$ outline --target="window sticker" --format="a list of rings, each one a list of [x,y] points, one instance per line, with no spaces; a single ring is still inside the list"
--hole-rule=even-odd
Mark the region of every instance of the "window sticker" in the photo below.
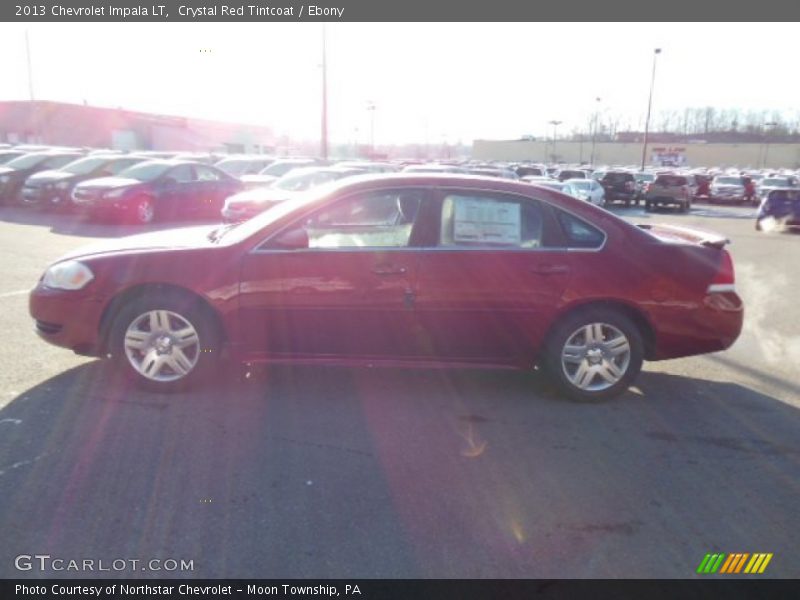
[[[453,238],[456,243],[480,243],[510,245],[520,245],[521,239],[521,207],[519,203],[456,197],[454,201],[454,225]]]

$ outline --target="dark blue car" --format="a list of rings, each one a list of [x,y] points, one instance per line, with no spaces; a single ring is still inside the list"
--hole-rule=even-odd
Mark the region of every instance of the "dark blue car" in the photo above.
[[[771,189],[761,204],[757,214],[755,228],[759,231],[769,231],[779,229],[800,228],[800,189]]]

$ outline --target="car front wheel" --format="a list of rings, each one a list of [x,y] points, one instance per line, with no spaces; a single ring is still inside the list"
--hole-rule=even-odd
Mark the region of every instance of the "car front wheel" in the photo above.
[[[170,392],[185,389],[214,372],[217,365],[219,354],[219,336],[206,311],[201,309],[193,299],[176,294],[165,294],[146,300],[135,300],[125,305],[115,319],[110,338],[110,351],[113,359],[129,378],[139,385],[153,391]]]
[[[570,398],[582,401],[595,401],[614,397],[623,393],[641,369],[643,360],[643,344],[641,335],[635,324],[623,314],[610,309],[590,309],[571,316],[557,325],[545,349],[544,365],[551,378],[563,393]]]
[[[155,208],[153,200],[145,195],[135,198],[132,204],[132,216],[135,222],[142,225],[152,223],[155,219]]]

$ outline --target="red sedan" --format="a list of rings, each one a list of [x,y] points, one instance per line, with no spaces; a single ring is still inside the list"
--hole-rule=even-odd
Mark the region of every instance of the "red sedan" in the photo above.
[[[543,368],[567,395],[588,401],[622,393],[640,371],[643,362],[724,350],[736,340],[742,327],[743,305],[734,288],[734,268],[723,237],[671,226],[637,227],[596,206],[544,188],[511,181],[468,176],[411,174],[357,177],[285,202],[242,224],[163,231],[120,239],[64,257],[49,267],[30,296],[30,311],[42,339],[86,355],[108,356],[134,379],[157,391],[182,388],[212,374],[223,349],[239,361],[410,366],[486,366],[524,369]]]

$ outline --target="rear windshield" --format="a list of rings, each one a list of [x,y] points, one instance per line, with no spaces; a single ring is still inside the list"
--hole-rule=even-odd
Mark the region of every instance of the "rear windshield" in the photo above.
[[[612,183],[621,183],[634,180],[633,175],[629,173],[620,173],[610,172],[605,174],[606,175],[602,178],[606,181]]]
[[[657,185],[671,187],[687,185],[687,179],[681,176],[661,175],[656,178],[655,183]]]
[[[743,179],[739,177],[719,177],[715,179],[715,183],[721,184],[734,185],[743,185]]]

